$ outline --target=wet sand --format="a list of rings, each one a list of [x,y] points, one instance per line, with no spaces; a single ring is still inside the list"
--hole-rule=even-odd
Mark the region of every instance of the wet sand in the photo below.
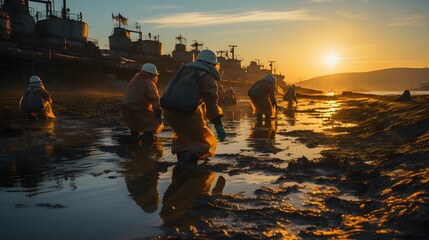
[[[132,139],[121,118],[120,105],[121,96],[89,94],[74,95],[52,92],[57,120],[32,123],[17,110],[19,95],[8,93],[2,94],[0,105],[0,210],[2,214],[0,221],[2,239],[125,239],[148,238],[219,238],[250,239],[273,238],[324,239],[328,238],[375,239],[424,239],[429,236],[428,215],[429,96],[416,96],[412,102],[395,102],[393,97],[305,98],[295,107],[288,107],[282,102],[275,121],[258,128],[247,98],[242,98],[237,106],[224,106],[224,123],[227,133],[227,141],[219,144],[216,156],[200,163],[199,169],[180,171],[175,170],[176,157],[170,154],[172,132],[168,125],[153,146],[146,146]]]

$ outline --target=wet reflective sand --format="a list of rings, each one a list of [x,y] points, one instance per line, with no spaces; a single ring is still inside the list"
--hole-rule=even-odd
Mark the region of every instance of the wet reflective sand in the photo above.
[[[248,100],[242,98],[237,106],[224,106],[224,122],[228,140],[219,144],[216,156],[201,162],[199,169],[175,170],[176,158],[170,152],[172,130],[167,126],[154,145],[148,146],[131,138],[121,119],[120,104],[121,97],[97,95],[70,96],[54,94],[57,120],[33,123],[23,117],[16,108],[17,97],[1,97],[0,138],[0,222],[2,239],[112,239],[167,238],[336,238],[386,239],[397,238],[425,238],[428,233],[428,162],[429,148],[428,97],[422,97],[409,104],[396,103],[386,99],[348,99],[332,100],[302,99],[296,108],[283,105],[274,120],[257,127]]]

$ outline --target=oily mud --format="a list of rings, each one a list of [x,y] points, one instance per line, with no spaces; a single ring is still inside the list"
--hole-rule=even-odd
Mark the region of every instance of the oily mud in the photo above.
[[[327,98],[301,98],[299,106],[289,107],[282,101],[275,120],[258,127],[248,101],[244,96],[236,106],[224,106],[224,123],[228,139],[223,143],[219,143],[216,156],[199,162],[199,168],[180,170],[175,169],[176,157],[170,153],[172,130],[167,126],[153,145],[148,146],[131,138],[122,120],[120,108],[121,96],[96,94],[68,94],[52,92],[57,120],[32,122],[24,117],[17,107],[19,96],[3,93],[0,102],[0,199],[2,238],[33,239],[60,238],[64,239],[207,238],[236,238],[253,239],[268,238],[315,239],[338,238],[381,239],[404,238],[425,239],[428,235],[428,198],[429,113],[427,96],[416,97],[410,102],[395,102],[393,97]]]

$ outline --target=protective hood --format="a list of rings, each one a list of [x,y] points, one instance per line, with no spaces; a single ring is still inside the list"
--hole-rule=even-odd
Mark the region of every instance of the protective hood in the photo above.
[[[207,72],[216,80],[221,80],[220,74],[216,69],[214,65],[201,61],[195,61],[185,65],[188,67],[190,67],[203,70]]]
[[[42,82],[32,82],[34,83],[29,83],[28,86],[27,90],[31,89],[32,88],[44,88],[44,86]]]

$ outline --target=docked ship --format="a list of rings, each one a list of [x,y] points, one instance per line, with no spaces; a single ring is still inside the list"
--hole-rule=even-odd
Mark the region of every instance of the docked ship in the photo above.
[[[167,55],[162,55],[162,44],[159,40],[159,36],[149,36],[149,39],[143,39],[141,31],[136,31],[125,28],[122,16],[117,16],[116,20],[122,20],[122,25],[115,27],[113,33],[109,38],[110,50],[100,50],[97,40],[88,39],[88,24],[83,21],[82,13],[77,14],[71,13],[67,6],[67,1],[63,0],[63,5],[61,11],[55,11],[52,0],[0,0],[0,74],[2,84],[21,82],[26,82],[31,75],[36,74],[48,81],[59,83],[64,82],[71,83],[81,81],[87,83],[98,83],[108,79],[130,79],[132,75],[139,71],[142,62],[152,61],[163,71],[160,78],[167,81],[173,72],[178,68],[179,64]],[[44,5],[43,11],[37,11],[29,7],[29,2]],[[131,33],[139,34],[137,41],[131,41]]]
[[[270,69],[265,69],[263,65],[255,61],[251,61],[249,65],[245,67],[240,66],[242,61],[236,57],[236,49],[237,45],[229,45],[229,51],[225,50],[217,51],[218,56],[218,60],[220,64],[220,72],[222,77],[225,82],[236,82],[248,84],[252,84],[258,80],[262,79],[265,75],[270,74],[274,75],[278,79],[277,85],[283,89],[287,89],[286,83],[284,81],[285,76],[277,73],[274,67],[275,61],[269,61]]]
[[[120,14],[116,15],[116,16],[112,14],[112,18],[118,25],[114,27],[112,35],[109,36],[109,50],[103,50],[104,56],[126,64],[126,71],[133,72],[138,72],[143,62],[150,62],[155,64],[161,73],[160,78],[160,83],[166,83],[172,75],[180,67],[181,62],[163,53],[163,45],[160,41],[159,35],[153,35],[150,33],[144,37],[140,26],[138,23],[134,23],[135,29],[128,28],[128,19]],[[133,40],[131,34],[137,34],[137,40]],[[129,71],[129,69],[134,69],[133,71]]]
[[[220,72],[223,79],[224,80],[228,82],[236,81],[239,82],[246,82],[247,80],[244,70],[241,65],[241,60],[237,58],[235,53],[235,49],[238,45],[229,45],[230,49],[225,51],[221,50],[222,51],[217,51],[218,57],[218,61],[220,64]],[[229,52],[231,55],[231,57],[229,57]]]
[[[82,13],[71,13],[66,0],[62,2],[61,11],[55,11],[52,0],[0,0],[0,84],[17,83],[26,83],[29,77],[34,74],[38,75],[47,82],[72,84],[76,83],[97,84],[103,83],[107,80],[130,80],[134,74],[140,70],[142,63],[151,62],[155,64],[161,73],[159,80],[161,84],[168,82],[170,78],[181,65],[194,61],[199,52],[203,49],[203,43],[194,40],[189,51],[187,47],[187,39],[180,34],[176,39],[175,48],[171,55],[163,54],[163,46],[159,36],[149,33],[145,36],[138,24],[128,26],[128,19],[120,13],[116,15],[112,14],[115,25],[109,39],[109,49],[100,49],[97,40],[88,38],[88,24],[84,22]],[[248,67],[241,67],[242,60],[238,59],[235,52],[236,45],[229,45],[229,51],[218,51],[218,58],[221,67],[220,72],[225,82],[234,82],[238,85],[252,83],[269,73],[275,74],[281,85],[284,75],[276,74],[271,62],[271,69],[264,69],[262,65],[252,61]],[[29,6],[29,1],[38,7],[40,3],[42,11],[37,11]]]
[[[82,14],[76,14],[70,13],[65,0],[63,2],[63,7],[61,11],[55,11],[50,0],[45,1],[39,0],[33,2],[40,3],[45,5],[45,11],[36,11],[32,8],[29,8],[29,0],[5,0],[0,2],[0,73],[3,79],[11,79],[17,81],[21,80],[26,81],[30,75],[35,74],[41,75],[41,77],[52,76],[52,78],[58,78],[65,79],[69,72],[75,72],[76,63],[80,66],[80,70],[85,71],[85,67],[84,63],[94,62],[94,59],[101,58],[101,51],[99,50],[97,41],[88,39],[88,25],[82,19]],[[93,77],[98,74],[98,71],[88,71]]]
[[[268,69],[264,68],[264,65],[260,64],[260,62],[254,61],[250,61],[249,65],[245,68],[245,73],[248,80],[253,82],[264,77],[265,75],[270,74],[274,75],[277,78],[278,82],[283,82],[285,76],[277,73],[275,68],[274,67],[274,62],[276,61],[269,61],[269,64],[270,68]]]

